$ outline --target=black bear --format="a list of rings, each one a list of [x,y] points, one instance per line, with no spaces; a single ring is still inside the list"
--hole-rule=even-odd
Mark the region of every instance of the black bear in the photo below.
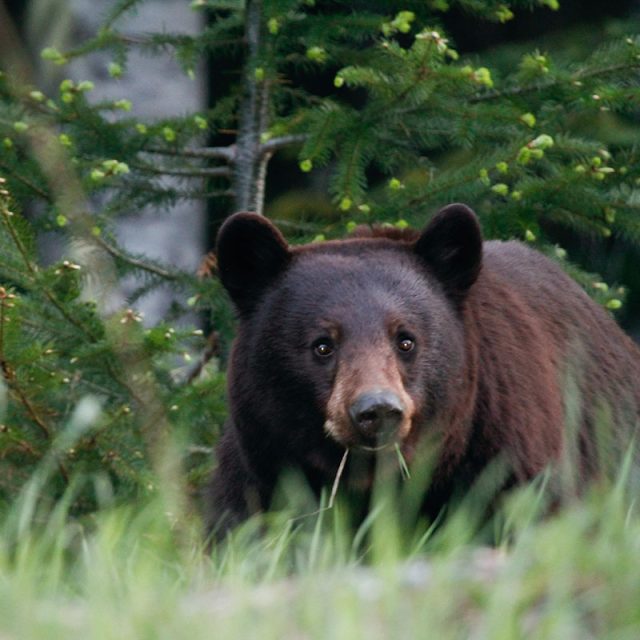
[[[290,247],[269,220],[251,213],[236,213],[221,226],[216,247],[220,280],[234,303],[239,322],[228,371],[230,418],[217,448],[217,466],[208,497],[209,527],[220,534],[256,511],[267,508],[280,473],[289,466],[299,468],[316,491],[334,480],[345,450],[374,457],[373,451],[398,446],[409,464],[420,464],[421,443],[427,435],[438,450],[430,488],[425,498],[425,512],[436,513],[455,490],[471,486],[488,463],[501,455],[509,464],[511,484],[531,479],[571,449],[578,479],[599,474],[603,446],[608,454],[628,446],[640,413],[640,350],[596,303],[553,262],[519,242],[483,241],[476,214],[464,204],[451,204],[435,215],[422,233],[374,228],[347,239]],[[614,437],[604,441],[599,434],[599,422],[613,424]]]

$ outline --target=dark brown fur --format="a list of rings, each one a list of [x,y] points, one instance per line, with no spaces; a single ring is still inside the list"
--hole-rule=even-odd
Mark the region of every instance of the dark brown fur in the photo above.
[[[426,441],[438,452],[432,486],[425,498],[424,511],[434,515],[456,490],[469,488],[488,463],[500,456],[509,465],[511,482],[524,482],[561,459],[570,459],[578,482],[606,470],[627,447],[640,415],[640,350],[597,305],[553,262],[517,242],[482,242],[475,215],[463,205],[451,205],[439,213],[422,234],[364,228],[354,238],[290,248],[270,222],[251,214],[236,214],[221,229],[217,249],[221,279],[235,303],[240,320],[229,371],[230,421],[218,447],[218,464],[209,499],[211,529],[225,530],[254,511],[267,508],[279,474],[288,467],[299,467],[315,490],[332,481],[345,446],[356,454],[368,443],[352,412],[357,400],[381,389],[397,401],[402,413],[390,437],[413,466],[421,463]],[[320,339],[332,347],[331,356],[318,356],[314,349]],[[406,353],[398,348],[408,335],[414,346]],[[351,468],[352,484],[367,486],[368,478],[357,478]]]

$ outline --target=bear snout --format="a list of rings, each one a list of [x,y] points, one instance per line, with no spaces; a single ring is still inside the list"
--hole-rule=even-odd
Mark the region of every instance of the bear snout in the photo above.
[[[367,448],[375,448],[382,447],[394,440],[398,433],[399,428],[404,418],[406,409],[400,398],[393,392],[389,390],[381,390],[362,393],[349,407],[348,412],[352,425],[360,441],[358,445]]]

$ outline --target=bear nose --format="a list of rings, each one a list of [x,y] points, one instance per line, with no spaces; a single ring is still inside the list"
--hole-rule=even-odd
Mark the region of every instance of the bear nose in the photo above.
[[[391,391],[384,390],[382,391],[368,392],[361,394],[349,408],[349,415],[353,425],[364,440],[366,445],[377,446],[388,440],[396,431],[403,417],[405,408],[399,397]]]

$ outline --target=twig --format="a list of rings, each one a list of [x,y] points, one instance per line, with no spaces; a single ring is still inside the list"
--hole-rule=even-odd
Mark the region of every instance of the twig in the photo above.
[[[203,199],[205,200],[222,197],[233,197],[235,192],[231,189],[223,189],[225,190],[220,190],[204,192],[176,192],[176,196],[180,198],[186,199],[197,200]]]
[[[207,345],[199,360],[186,374],[184,384],[187,385],[192,383],[201,373],[208,362],[214,357],[218,356],[220,352],[219,338],[219,334],[217,331],[213,331],[207,338]]]
[[[159,168],[149,166],[135,165],[129,165],[134,168],[144,172],[150,173],[156,175],[166,175],[184,177],[231,177],[231,169],[227,167],[177,169]]]
[[[22,390],[16,385],[14,376],[10,381],[7,377],[6,372],[4,376],[10,389],[11,389],[25,408],[32,419],[41,431],[44,437],[48,440],[51,438],[51,432],[44,420],[40,417],[31,403]],[[3,360],[2,365],[3,372],[5,371],[7,366]]]
[[[293,134],[274,138],[265,142],[260,145],[260,154],[273,153],[278,150],[289,146],[303,143],[310,137],[306,134]]]
[[[16,180],[24,185],[42,198],[49,202],[52,202],[52,197],[45,191],[27,179],[15,172],[14,172],[12,168],[4,163],[0,162],[0,168],[4,169],[4,170]]]
[[[231,197],[235,194],[232,189],[222,189],[210,191],[180,190],[173,188],[159,188],[156,184],[152,187],[142,183],[139,187],[140,191],[146,193],[150,193],[158,195],[170,195],[177,199],[189,199],[193,200],[204,199],[209,199],[221,197]]]
[[[235,162],[236,150],[236,146],[233,144],[226,147],[208,147],[180,149],[174,149],[159,147],[150,147],[142,149],[141,151],[163,155],[198,158],[215,159],[223,159],[230,163]]]
[[[176,280],[179,278],[178,274],[167,271],[134,258],[126,255],[97,235],[95,238],[96,243],[112,256],[130,265],[168,280]]]

